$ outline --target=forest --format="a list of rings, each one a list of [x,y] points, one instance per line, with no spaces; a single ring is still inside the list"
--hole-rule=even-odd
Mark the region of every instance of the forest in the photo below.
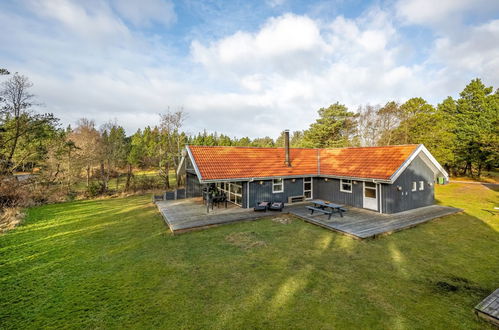
[[[91,118],[81,118],[73,126],[63,127],[57,117],[50,113],[42,113],[38,97],[30,93],[33,85],[27,76],[0,69],[0,207],[22,206],[121,193],[131,193],[156,189],[169,189],[178,184],[176,170],[184,144],[209,145],[274,147],[283,146],[283,137],[237,138],[205,130],[193,135],[186,133],[184,126],[189,114],[185,109],[170,110],[158,115],[158,126],[140,128],[130,136],[117,121],[110,121],[98,127]],[[497,169],[499,162],[499,89],[486,85],[479,79],[473,79],[459,94],[459,98],[448,97],[435,106],[420,97],[414,97],[401,104],[394,101],[381,105],[365,105],[353,110],[338,102],[318,110],[317,120],[307,128],[291,133],[291,146],[303,148],[373,146],[423,143],[452,176],[480,177],[483,172]]]

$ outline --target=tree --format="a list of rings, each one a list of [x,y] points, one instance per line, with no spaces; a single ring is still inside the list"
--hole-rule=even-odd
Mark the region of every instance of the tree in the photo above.
[[[159,152],[161,156],[160,167],[160,174],[164,179],[166,188],[170,187],[169,178],[169,172],[172,165],[175,170],[175,173],[178,187],[179,184],[176,170],[178,167],[180,162],[182,149],[184,146],[186,141],[185,136],[180,130],[186,117],[186,113],[181,109],[172,113],[169,109],[165,114],[160,114],[160,126],[161,142]]]
[[[26,76],[15,73],[7,81],[3,82],[0,91],[2,106],[0,110],[0,174],[6,174],[11,173],[26,161],[34,160],[44,156],[49,136],[53,133],[58,120],[51,114],[38,114],[33,111],[34,101],[34,95],[28,91],[33,85]]]
[[[107,190],[109,178],[112,172],[116,170],[116,168],[124,167],[127,162],[128,145],[124,128],[120,126],[115,122],[108,122],[102,126],[101,131],[102,148],[101,167],[101,177],[103,180],[103,185]],[[119,174],[116,179],[116,184],[117,190],[119,183]],[[104,165],[107,169],[104,174]]]
[[[381,120],[379,116],[380,106],[375,106],[367,105],[363,107],[359,107],[358,125],[359,137],[363,146],[375,146],[380,138],[382,126],[381,125]]]
[[[417,143],[415,138],[413,132],[419,128],[417,121],[418,116],[428,115],[434,113],[435,111],[434,107],[426,102],[423,98],[418,97],[416,98],[411,98],[399,107],[398,115],[400,122],[398,127],[393,131],[392,140],[391,142],[395,144],[404,144]],[[420,128],[427,129],[423,127]]]
[[[86,183],[87,189],[90,185],[91,169],[97,164],[101,158],[101,137],[95,126],[95,121],[84,118],[82,118],[77,121],[77,127],[70,133],[69,137],[76,147],[76,155],[80,168],[84,166],[86,173]]]
[[[499,96],[498,92],[493,93],[493,87],[486,87],[480,79],[474,79],[468,84],[460,94],[460,98],[457,101],[455,117],[458,124],[455,126],[456,142],[456,155],[464,164],[463,174],[469,173],[470,175],[474,175],[472,166],[476,167],[477,174],[479,177],[484,166],[497,166],[498,150]]]
[[[392,101],[387,103],[383,107],[378,110],[377,114],[378,118],[380,135],[376,145],[391,145],[393,142],[393,133],[395,129],[400,123],[399,112],[400,114],[400,105],[397,103]]]
[[[322,108],[318,110],[319,118],[311,125],[309,129],[304,132],[304,146],[309,147],[316,147],[320,148],[327,147],[344,147],[358,144],[357,129],[356,117],[359,115],[349,111],[347,107],[337,102],[327,108]]]

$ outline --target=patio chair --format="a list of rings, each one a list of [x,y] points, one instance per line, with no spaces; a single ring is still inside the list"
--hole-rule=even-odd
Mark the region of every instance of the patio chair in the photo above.
[[[254,211],[261,211],[266,212],[270,205],[270,202],[266,201],[264,201],[257,203],[258,204],[254,207]]]
[[[280,201],[276,201],[276,202],[271,203],[269,207],[269,210],[278,211],[282,212],[282,211],[284,207],[284,203]]]

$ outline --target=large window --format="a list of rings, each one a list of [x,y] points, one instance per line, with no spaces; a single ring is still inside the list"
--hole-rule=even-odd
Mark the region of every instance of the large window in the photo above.
[[[340,182],[340,191],[345,192],[351,193],[352,191],[352,182],[351,180],[341,179]]]
[[[417,183],[418,182],[414,181],[412,183],[412,191],[417,191]]]
[[[277,178],[279,179],[273,179],[272,186],[272,192],[275,193],[280,193],[284,191],[283,180],[282,178]]]
[[[218,189],[226,194],[227,198],[227,200],[237,205],[241,206],[242,204],[242,183],[240,182],[222,182],[218,184],[217,185]]]

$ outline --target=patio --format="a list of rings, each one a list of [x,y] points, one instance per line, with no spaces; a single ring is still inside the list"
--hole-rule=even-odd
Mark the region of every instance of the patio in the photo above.
[[[373,238],[416,226],[417,225],[431,220],[462,211],[461,209],[450,207],[435,205],[419,208],[403,212],[392,214],[383,214],[369,210],[351,207],[346,207],[347,211],[342,218],[338,214],[334,214],[329,221],[327,215],[318,213],[310,214],[310,211],[303,206],[294,205],[284,209],[289,213],[299,217],[308,222],[359,239]]]
[[[175,200],[157,201],[156,204],[166,223],[170,229],[174,234],[191,230],[202,229],[211,226],[240,221],[257,219],[268,215],[269,213],[255,212],[251,209],[245,209],[231,203],[227,203],[227,208],[222,204],[211,209],[207,213],[207,206],[203,203],[202,198],[191,198]]]
[[[435,205],[411,210],[395,214],[383,214],[359,208],[347,207],[347,211],[342,219],[338,214],[334,214],[329,221],[327,215],[318,213],[310,215],[310,211],[305,207],[311,204],[306,202],[286,206],[283,212],[294,215],[310,223],[359,239],[374,238],[378,236],[409,228],[434,219],[462,211],[462,210],[450,207]],[[251,209],[245,209],[228,202],[227,209],[222,205],[216,207],[207,214],[206,207],[201,198],[190,198],[177,200],[156,201],[158,208],[170,230],[175,234],[222,224],[254,219],[280,214],[280,212],[255,212]]]

